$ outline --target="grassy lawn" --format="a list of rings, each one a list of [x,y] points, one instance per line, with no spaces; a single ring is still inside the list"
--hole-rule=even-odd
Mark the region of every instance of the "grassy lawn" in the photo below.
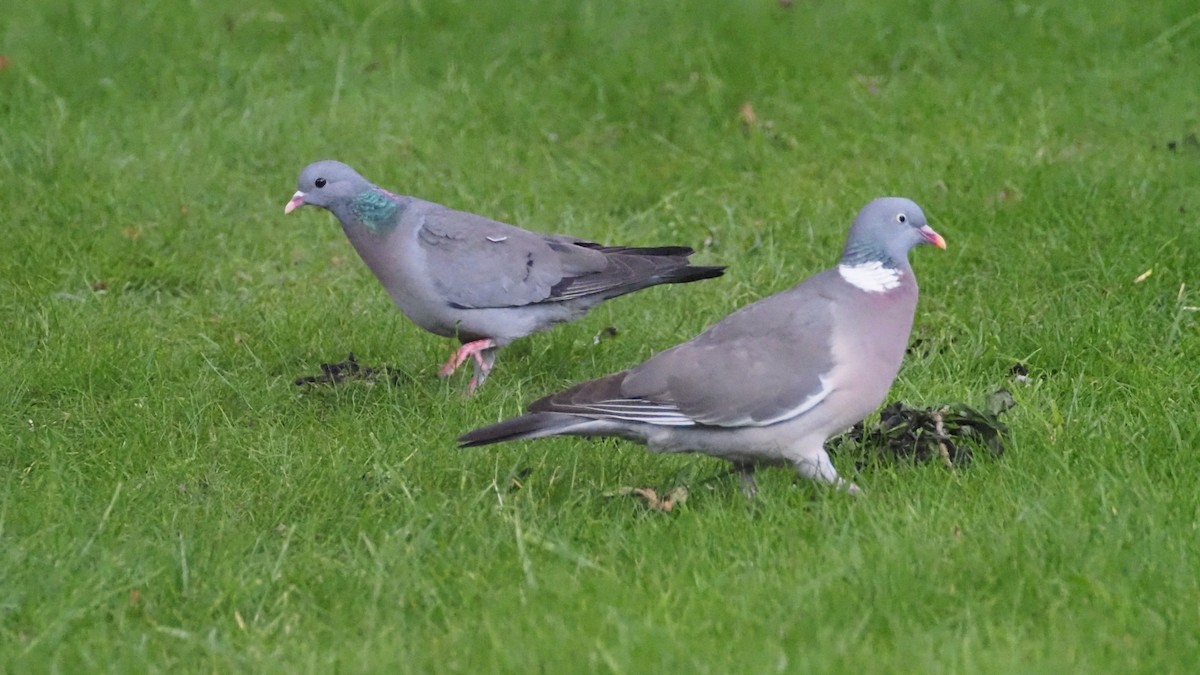
[[[913,0],[636,2],[632,0],[334,2],[49,0],[9,4],[0,14],[0,233],[0,407],[0,672],[995,672],[1194,672],[1200,653],[1200,27],[1196,2],[938,2]],[[853,213],[883,193],[915,198],[950,247],[913,252],[923,294],[913,335],[923,346],[908,359],[891,396],[913,404],[982,400],[1004,385],[1016,396],[1008,453],[954,471],[935,465],[834,463],[867,491],[857,500],[770,470],[759,475],[760,499],[748,502],[719,460],[649,454],[629,443],[557,439],[457,451],[456,434],[515,413],[555,388],[632,365],[742,306],[834,263]],[[692,244],[699,264],[730,264],[723,280],[654,289],[613,301],[581,321],[509,347],[478,397],[463,399],[466,377],[435,378],[452,345],[404,320],[324,211],[281,212],[305,163],[327,157],[345,160],[381,186],[525,226],[629,245]],[[294,381],[352,353],[364,364],[398,368],[396,379],[299,388]],[[685,486],[692,498],[669,515],[605,494],[623,486]],[[1009,368],[1028,363],[1030,382],[1012,383]]]

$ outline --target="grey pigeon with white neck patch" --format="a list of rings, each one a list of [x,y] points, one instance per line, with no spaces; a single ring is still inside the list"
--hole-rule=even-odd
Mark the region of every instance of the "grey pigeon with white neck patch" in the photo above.
[[[327,209],[336,216],[353,246],[405,315],[417,325],[437,335],[459,338],[462,345],[440,371],[443,377],[452,374],[466,359],[473,359],[474,371],[468,390],[472,393],[491,371],[498,349],[517,339],[578,318],[603,301],[655,285],[688,282],[722,276],[725,267],[690,266],[688,258],[694,251],[686,247],[641,248],[606,246],[567,236],[529,232],[514,226],[411,197],[393,194],[373,184],[342,162],[328,160],[312,163],[301,172],[297,191],[285,207],[285,215],[305,204]]]
[[[458,439],[463,447],[550,436],[617,436],[645,444],[652,452],[696,452],[732,461],[748,494],[754,494],[753,470],[760,465],[789,465],[801,475],[858,493],[858,487],[840,478],[823,446],[827,439],[864,418],[882,403],[900,368],[911,329],[919,292],[907,253],[923,242],[945,249],[945,240],[928,226],[919,205],[904,198],[880,198],[867,204],[852,223],[840,262],[785,291],[743,307],[689,341],[654,356],[637,367],[575,386],[532,403],[525,415],[467,433]]]

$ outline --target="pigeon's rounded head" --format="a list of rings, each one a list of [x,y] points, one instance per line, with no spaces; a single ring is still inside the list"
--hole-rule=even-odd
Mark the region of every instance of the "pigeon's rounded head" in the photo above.
[[[908,252],[919,244],[931,244],[942,249],[946,248],[945,240],[927,224],[925,215],[919,206],[909,199],[894,197],[877,198],[867,204],[856,217],[848,235],[842,259],[844,263],[855,264],[880,262],[891,268],[906,264]]]
[[[348,165],[332,160],[322,160],[311,164],[304,168],[298,179],[298,189],[285,207],[285,215],[303,205],[311,205],[329,209],[336,204],[357,197],[372,186],[369,182]]]

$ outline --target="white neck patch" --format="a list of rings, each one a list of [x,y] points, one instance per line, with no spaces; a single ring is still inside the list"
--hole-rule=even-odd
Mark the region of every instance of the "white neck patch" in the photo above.
[[[857,265],[838,265],[838,272],[844,280],[863,291],[880,293],[894,289],[900,285],[901,273],[898,269],[885,267],[879,260]]]

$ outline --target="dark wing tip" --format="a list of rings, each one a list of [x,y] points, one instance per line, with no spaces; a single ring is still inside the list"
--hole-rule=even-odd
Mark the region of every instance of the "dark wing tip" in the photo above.
[[[716,278],[723,276],[727,268],[726,266],[693,266],[685,269],[689,272],[690,280],[698,280]]]
[[[482,446],[497,442],[499,442],[499,439],[493,439],[489,431],[490,427],[483,427],[461,435],[456,439],[459,448],[469,448]]]
[[[473,430],[456,438],[460,448],[475,447],[508,441],[539,437],[551,433],[562,421],[558,416],[541,413],[532,413],[505,420],[500,422]]]

